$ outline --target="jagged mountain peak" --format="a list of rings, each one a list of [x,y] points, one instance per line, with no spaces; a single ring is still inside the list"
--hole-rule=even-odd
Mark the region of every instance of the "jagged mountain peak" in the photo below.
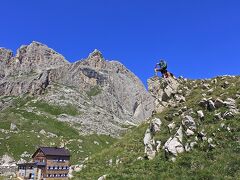
[[[70,64],[63,56],[47,46],[41,43],[34,41],[28,45],[23,45],[18,49],[15,57],[10,57],[13,55],[9,52],[8,51],[8,56],[5,55],[5,59],[9,60],[5,68],[5,75],[8,76],[12,76],[25,74],[34,73],[39,73],[46,70],[53,69]]]
[[[88,59],[96,59],[94,60],[99,59],[103,59],[103,55],[102,55],[101,51],[100,51],[97,49],[94,50],[94,51],[89,54]]]
[[[82,66],[86,66],[90,67],[94,69],[101,70],[103,70],[107,68],[108,64],[104,58],[102,52],[96,49],[94,51],[89,54],[88,58],[80,62],[80,63]]]
[[[65,60],[63,61],[68,62],[63,56],[51,48],[50,48],[46,45],[36,41],[34,41],[28,45],[22,45],[17,51],[16,57],[19,58],[23,58],[23,56],[40,56],[45,59],[50,60],[56,60],[56,57],[56,56],[60,57],[58,58],[57,59]],[[34,60],[34,59],[35,58],[31,59]]]

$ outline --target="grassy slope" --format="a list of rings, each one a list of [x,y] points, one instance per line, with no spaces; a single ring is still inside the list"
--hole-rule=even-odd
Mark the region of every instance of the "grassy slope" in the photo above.
[[[206,142],[198,142],[196,149],[188,153],[186,152],[180,155],[175,163],[167,161],[162,150],[154,160],[137,160],[138,157],[144,157],[144,152],[143,137],[148,124],[145,123],[138,127],[131,130],[120,140],[109,148],[104,150],[100,153],[93,155],[86,165],[86,168],[82,171],[76,174],[76,179],[96,179],[104,174],[108,174],[108,179],[191,179],[238,179],[240,176],[240,143],[239,145],[240,137],[240,117],[238,116],[231,120],[217,121],[213,121],[213,113],[205,110],[204,111],[206,117],[204,122],[197,121],[200,130],[204,129],[207,134],[207,137],[212,137],[217,147],[211,151]],[[224,80],[219,79],[216,88],[213,93],[207,93],[199,88],[195,88],[187,98],[187,102],[176,108],[170,108],[160,114],[157,114],[156,117],[160,117],[163,123],[161,132],[155,136],[155,140],[161,140],[163,145],[171,134],[167,131],[167,126],[170,122],[165,119],[166,115],[170,115],[174,112],[176,112],[183,106],[191,107],[195,112],[202,108],[198,106],[198,102],[202,99],[202,93],[206,93],[207,97],[218,97],[222,94],[221,98],[225,99],[229,97],[235,98],[236,92],[240,91],[239,82],[240,84],[240,77],[236,79],[227,78]],[[220,87],[226,79],[230,83],[234,82],[235,86],[231,86],[225,90]],[[220,128],[220,123],[225,123],[225,127],[229,126],[231,129],[231,133],[225,128]],[[181,124],[181,119],[175,116],[174,120],[177,124]],[[121,160],[122,164],[116,164],[117,159]],[[188,81],[184,86],[192,87]],[[218,110],[218,112],[225,111],[225,107]],[[109,165],[109,160],[112,159],[112,165]],[[199,85],[200,81],[194,82]],[[240,100],[237,101],[239,107]],[[211,87],[215,86],[212,82]]]
[[[73,106],[69,105],[62,107],[48,104],[42,101],[36,101],[29,97],[24,97],[22,98],[14,98],[14,105],[0,112],[0,129],[9,130],[11,122],[12,123],[16,124],[19,130],[18,133],[14,132],[8,132],[6,133],[0,132],[0,156],[6,153],[10,154],[12,156],[16,159],[20,159],[20,155],[25,151],[32,153],[40,146],[58,146],[62,143],[64,143],[66,147],[70,149],[72,156],[72,163],[77,163],[85,158],[90,155],[100,151],[103,149],[109,147],[113,143],[114,139],[108,136],[100,135],[102,136],[94,135],[84,136],[80,136],[78,131],[68,124],[64,122],[60,122],[55,119],[56,115],[62,114],[66,114],[74,116],[80,113]],[[57,137],[49,137],[38,133],[43,129],[47,132],[53,133],[57,135]],[[42,113],[37,113],[34,111],[28,111],[29,107],[33,108]],[[99,142],[99,145],[93,143],[95,141]]]

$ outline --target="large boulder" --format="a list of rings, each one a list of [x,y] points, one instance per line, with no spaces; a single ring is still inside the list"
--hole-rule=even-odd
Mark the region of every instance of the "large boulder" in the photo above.
[[[208,110],[213,111],[216,109],[214,102],[210,99],[209,101],[208,99],[208,107],[207,105]]]
[[[191,129],[189,130],[195,131],[196,129],[196,124],[194,120],[191,116],[187,115],[188,116],[184,116],[182,119],[182,125],[187,129]]]
[[[217,98],[214,103],[216,108],[220,108],[224,106],[224,101],[223,101],[219,98]]]
[[[198,110],[200,111],[197,111],[198,117],[202,120],[204,120],[204,114],[202,110]]]
[[[10,126],[10,130],[14,131],[18,129],[16,125],[17,124],[11,123]]]
[[[168,127],[170,134],[172,131],[173,130],[174,130],[176,126],[175,122],[173,122],[169,124]]]
[[[224,101],[224,105],[228,108],[230,112],[234,115],[239,113],[239,111],[237,107],[236,102],[235,100],[231,98],[228,98]]]
[[[107,179],[107,175],[104,175],[100,177],[99,176],[98,180],[106,180]]]
[[[154,159],[154,158],[156,155],[156,144],[154,138],[152,136],[150,129],[148,128],[145,133],[143,141],[144,143],[145,149],[145,153],[146,157],[150,160]]]
[[[151,121],[150,125],[150,129],[152,133],[155,133],[160,131],[161,125],[162,123],[160,119],[159,118],[155,118]]]
[[[166,156],[170,156],[172,155],[176,157],[179,154],[184,152],[184,147],[182,143],[183,139],[182,125],[181,127],[180,125],[180,127],[174,136],[169,138],[166,143],[165,142],[163,149],[164,147],[165,153],[168,155]]]

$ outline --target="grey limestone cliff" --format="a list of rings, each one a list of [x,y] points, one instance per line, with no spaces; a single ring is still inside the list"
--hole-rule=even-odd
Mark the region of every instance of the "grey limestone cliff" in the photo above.
[[[78,108],[81,113],[78,117],[61,116],[56,118],[62,121],[66,121],[70,123],[76,123],[80,124],[80,131],[85,134],[94,133],[119,135],[126,127],[126,122],[137,124],[150,117],[154,108],[153,100],[152,96],[148,93],[140,80],[122,64],[116,61],[106,61],[100,51],[94,50],[86,59],[78,61],[74,63],[70,63],[61,55],[53,50],[42,44],[37,42],[33,42],[29,45],[21,46],[14,57],[12,51],[2,48],[0,50],[0,61],[1,65],[0,74],[0,96],[17,96],[25,94],[29,94],[37,97],[50,103],[61,105],[71,104]]]

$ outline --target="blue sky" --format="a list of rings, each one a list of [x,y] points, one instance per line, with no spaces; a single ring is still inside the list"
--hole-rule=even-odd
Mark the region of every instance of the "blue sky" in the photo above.
[[[34,40],[41,42],[54,49],[65,56],[67,60],[72,62],[87,57],[89,53],[96,48],[101,51],[106,59],[111,59],[118,60],[140,77],[145,84],[147,79],[153,75],[153,69],[155,65],[160,58],[166,59],[169,65],[169,70],[177,76],[182,76],[190,78],[205,78],[227,74],[240,75],[240,0],[119,0],[20,0],[1,0],[0,17],[1,17],[0,30],[0,47],[6,47],[14,51],[23,44],[28,44]]]

